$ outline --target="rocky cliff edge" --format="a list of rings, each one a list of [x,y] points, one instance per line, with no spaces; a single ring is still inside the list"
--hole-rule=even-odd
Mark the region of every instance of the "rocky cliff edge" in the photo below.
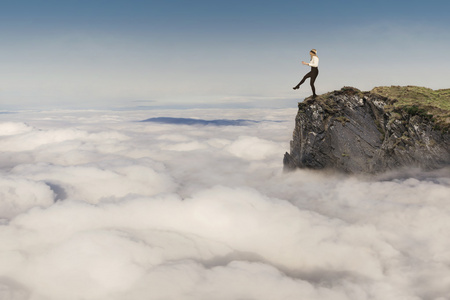
[[[345,87],[340,90],[321,95],[314,99],[310,97],[299,103],[292,140],[290,144],[290,152],[284,155],[284,167],[288,170],[299,168],[322,169],[330,169],[350,173],[377,173],[404,167],[418,167],[426,170],[439,168],[450,165],[450,89],[436,91],[425,88],[411,86],[403,87],[394,86],[390,87],[378,87],[369,92],[364,92],[352,87]]]

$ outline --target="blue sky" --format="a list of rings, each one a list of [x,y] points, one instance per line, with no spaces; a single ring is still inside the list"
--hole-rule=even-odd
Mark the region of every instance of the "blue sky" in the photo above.
[[[450,4],[444,1],[206,1],[81,1],[1,1],[0,20],[0,97],[1,109],[48,107],[81,107],[85,108],[180,105],[275,105],[283,105],[310,95],[309,85],[305,85],[298,92],[291,89],[309,69],[300,62],[309,59],[308,51],[316,47],[320,58],[320,73],[316,85],[319,94],[346,86],[354,86],[365,91],[380,85],[420,85],[436,89],[449,88],[450,68],[450,22],[447,16]]]

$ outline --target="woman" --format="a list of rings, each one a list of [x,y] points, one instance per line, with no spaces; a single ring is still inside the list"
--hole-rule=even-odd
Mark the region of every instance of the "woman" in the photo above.
[[[311,59],[309,64],[303,61],[302,62],[303,65],[307,65],[311,66],[311,71],[305,75],[301,81],[300,80],[299,84],[292,88],[295,89],[293,90],[299,89],[300,85],[304,83],[304,81],[308,78],[310,78],[310,83],[313,94],[313,98],[314,97],[318,96],[316,95],[314,83],[319,73],[318,67],[319,61],[319,59],[317,55],[317,50],[313,48],[310,52]]]

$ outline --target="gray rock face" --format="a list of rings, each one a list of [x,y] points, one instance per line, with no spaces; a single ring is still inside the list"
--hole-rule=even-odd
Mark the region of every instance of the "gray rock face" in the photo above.
[[[321,96],[316,99],[307,99],[299,105],[299,110],[295,122],[295,126],[289,152],[284,155],[284,169],[306,168],[317,169],[331,169],[349,173],[376,173],[403,167],[419,167],[425,169],[434,169],[450,165],[450,133],[434,128],[433,122],[428,118],[418,115],[411,115],[405,111],[386,110],[385,106],[390,104],[390,100],[379,95],[368,92],[362,92],[355,88],[345,87],[343,89]]]

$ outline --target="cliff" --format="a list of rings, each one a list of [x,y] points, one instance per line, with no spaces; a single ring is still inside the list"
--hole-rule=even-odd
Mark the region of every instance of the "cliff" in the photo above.
[[[394,86],[390,87],[378,87],[369,92],[362,92],[356,88],[348,87],[319,96],[315,99],[309,98],[300,103],[289,153],[284,156],[284,169],[306,168],[317,169],[331,169],[348,173],[376,173],[404,167],[418,167],[424,169],[436,169],[450,164],[450,89],[434,91],[430,89],[412,86],[402,87]]]

